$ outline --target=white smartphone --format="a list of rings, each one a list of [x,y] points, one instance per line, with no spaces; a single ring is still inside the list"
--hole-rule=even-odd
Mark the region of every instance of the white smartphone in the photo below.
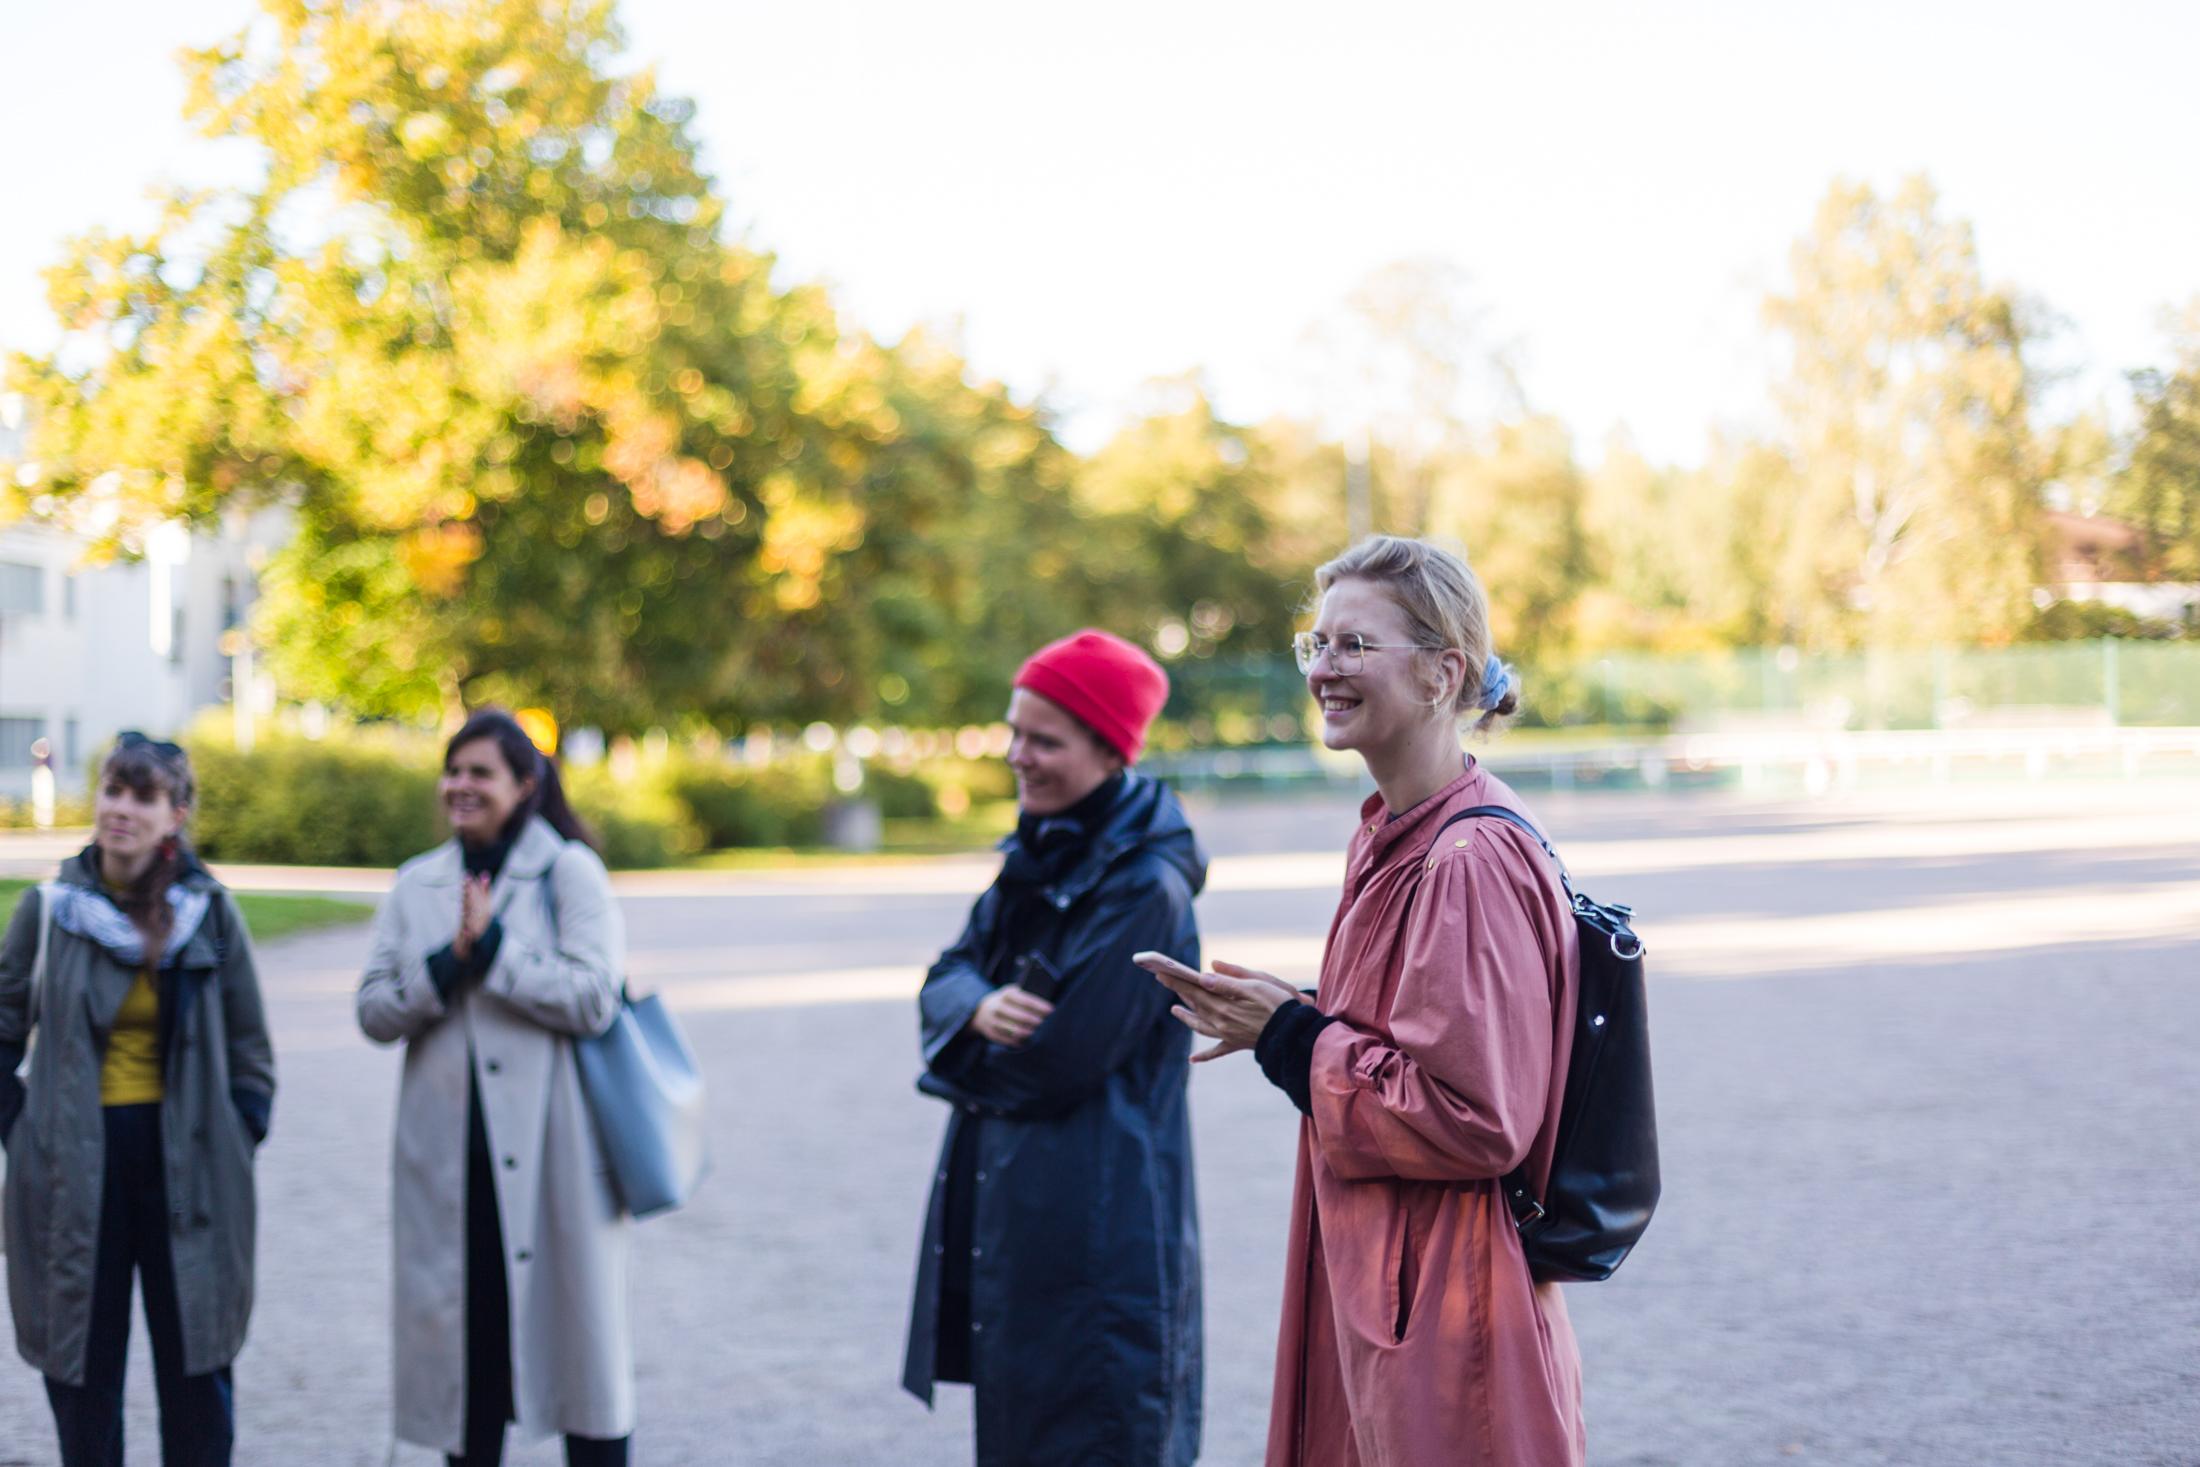
[[[1150,968],[1158,967],[1167,970],[1172,976],[1189,981],[1196,981],[1199,976],[1198,972],[1166,954],[1151,949],[1134,954],[1132,961],[1138,965]]]

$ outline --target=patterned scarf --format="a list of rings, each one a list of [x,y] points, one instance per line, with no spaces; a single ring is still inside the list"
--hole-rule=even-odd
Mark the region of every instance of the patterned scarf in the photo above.
[[[53,899],[52,920],[62,929],[100,945],[125,966],[136,968],[145,964],[144,938],[137,927],[103,891],[66,883],[55,883],[50,889]],[[163,965],[177,956],[195,934],[211,906],[211,893],[203,889],[193,890],[176,883],[165,892],[174,916],[162,958]]]

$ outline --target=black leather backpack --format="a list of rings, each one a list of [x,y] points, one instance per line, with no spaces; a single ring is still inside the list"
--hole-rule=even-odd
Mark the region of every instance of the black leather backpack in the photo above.
[[[1529,834],[1556,864],[1576,922],[1580,952],[1579,997],[1549,1185],[1539,1200],[1529,1186],[1525,1166],[1501,1182],[1533,1275],[1539,1281],[1601,1282],[1615,1271],[1647,1227],[1661,1191],[1653,1099],[1642,943],[1630,927],[1633,909],[1622,905],[1602,905],[1575,891],[1562,859],[1529,820],[1508,807],[1480,806],[1455,814],[1442,828],[1476,816],[1502,819]]]

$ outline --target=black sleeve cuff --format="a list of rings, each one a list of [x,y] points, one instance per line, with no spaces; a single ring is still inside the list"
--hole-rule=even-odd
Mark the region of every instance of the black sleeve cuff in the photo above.
[[[255,1146],[265,1141],[270,1129],[272,1101],[269,1096],[244,1087],[233,1087],[230,1092],[231,1099]]]
[[[1267,1078],[1285,1093],[1303,1114],[1311,1114],[1310,1077],[1312,1053],[1320,1032],[1335,1020],[1308,1003],[1293,1002],[1279,1006],[1265,1026],[1255,1046],[1255,1058]]]
[[[459,981],[466,975],[465,966],[455,953],[449,944],[428,955],[427,972],[440,998],[447,1004]]]
[[[504,935],[500,918],[493,918],[481,935],[473,944],[468,968],[471,974],[477,976],[485,975],[493,965]]]

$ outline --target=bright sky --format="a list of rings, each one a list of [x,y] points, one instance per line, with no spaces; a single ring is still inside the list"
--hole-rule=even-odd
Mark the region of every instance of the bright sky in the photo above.
[[[1402,257],[1439,257],[1466,269],[1499,330],[1522,343],[1530,401],[1567,419],[1590,455],[1618,424],[1659,460],[1696,460],[1712,425],[1757,422],[1769,352],[1758,309],[1832,177],[1844,173],[1886,188],[1922,169],[1977,230],[1988,274],[2041,297],[2066,323],[2051,360],[2071,374],[2061,401],[2122,403],[2122,372],[2165,359],[2161,312],[2200,295],[2199,7],[2178,3],[1766,2],[1491,4],[1483,0],[1035,3],[862,0],[624,0],[632,55],[699,104],[698,129],[740,226],[796,276],[829,280],[852,320],[889,338],[916,322],[956,323],[976,369],[1053,403],[1080,447],[1103,437],[1151,378],[1202,369],[1226,413],[1245,419],[1308,408],[1303,333],[1371,270]],[[221,177],[222,164],[180,124],[175,48],[213,40],[252,14],[251,0],[0,1],[0,345],[37,347],[52,338],[39,273],[71,231],[142,222],[145,184]]]

